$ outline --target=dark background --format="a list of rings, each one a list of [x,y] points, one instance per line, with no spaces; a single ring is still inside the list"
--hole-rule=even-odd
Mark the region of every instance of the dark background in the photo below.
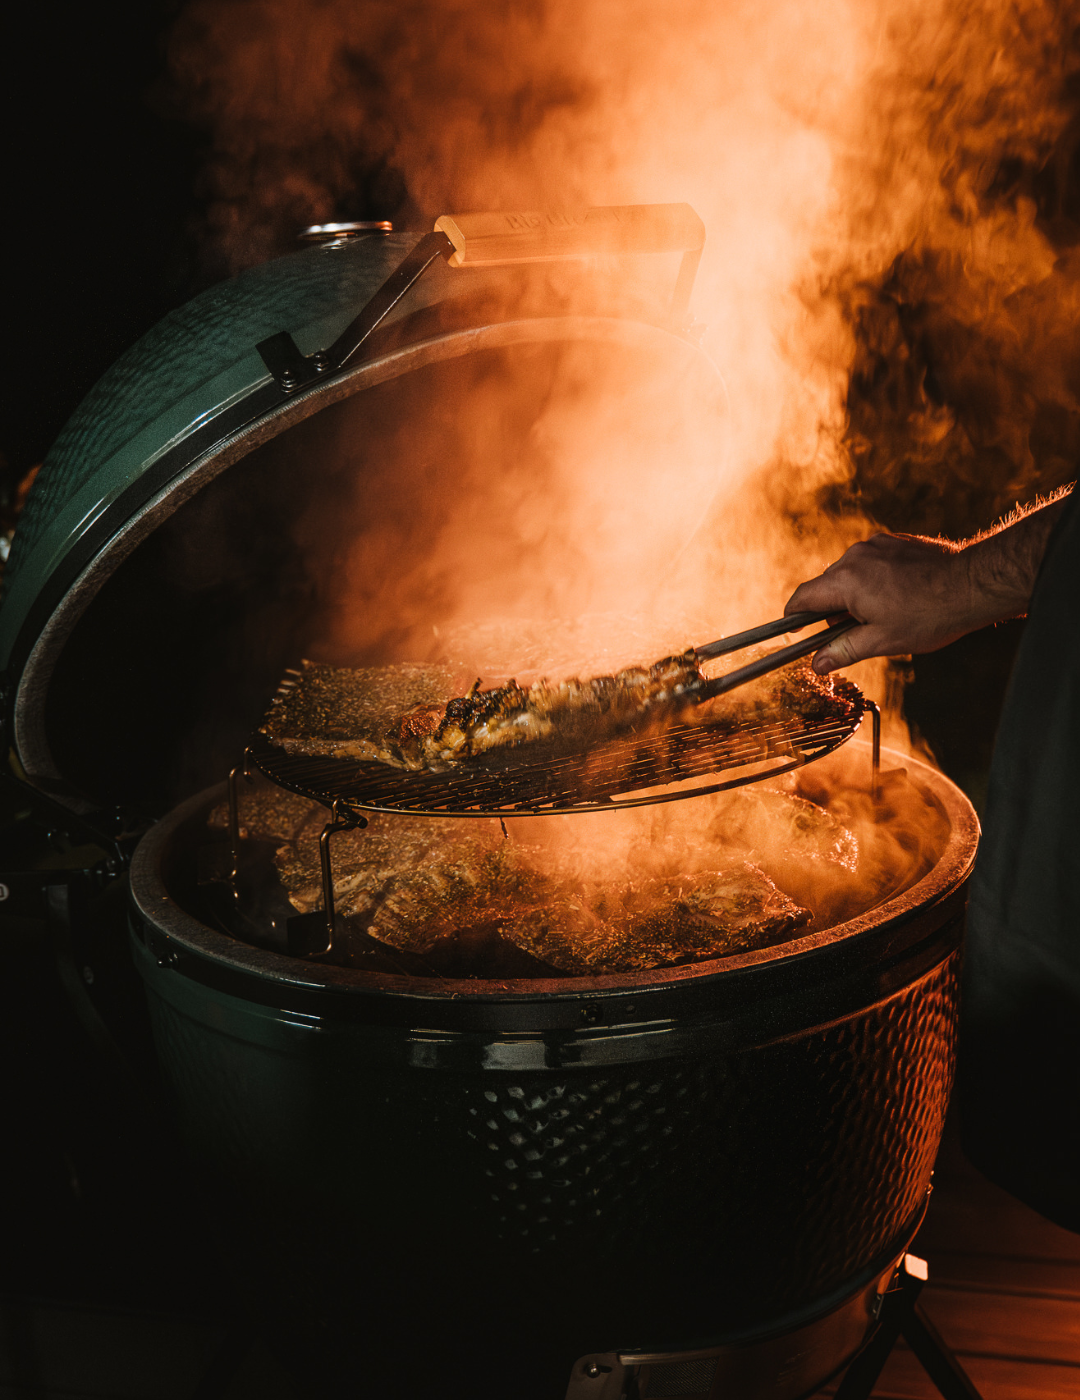
[[[160,1366],[148,1358],[146,1374],[207,1365],[234,1308],[198,1218],[182,1191],[183,1168],[175,1142],[158,1117],[157,1090],[140,1000],[122,938],[123,882],[115,882],[92,914],[90,944],[70,945],[41,902],[15,893],[0,906],[0,1111],[4,1146],[0,1156],[0,1387],[5,1395],[33,1396],[58,1367],[83,1385],[99,1358],[80,1356],[79,1327],[104,1337],[101,1308],[120,1320],[109,1341],[121,1380],[136,1365],[145,1315],[195,1318],[197,1331],[172,1337],[173,1356]],[[197,256],[203,135],[172,117],[164,89],[164,36],[177,7],[157,0],[123,3],[64,7],[32,5],[9,9],[3,45],[7,110],[4,179],[8,249],[0,427],[0,509],[7,529],[17,485],[41,459],[76,404],[113,360],[159,318],[206,283]],[[62,835],[47,839],[7,788],[0,791],[0,871],[33,862],[78,863]],[[113,1049],[74,1009],[63,983],[81,979],[135,1067],[133,1075],[118,1063]]]
[[[271,1364],[251,1351],[242,1322],[162,1103],[142,1000],[124,940],[125,881],[89,893],[87,917],[74,939],[40,899],[15,893],[0,905],[0,1113],[4,1145],[0,1161],[0,1391],[20,1399],[58,1395],[274,1397],[285,1391]],[[214,280],[201,260],[199,172],[205,162],[206,136],[172,114],[165,67],[165,38],[179,5],[158,0],[59,8],[35,4],[8,11],[3,46],[7,108],[4,181],[9,253],[0,414],[0,530],[10,530],[19,483],[39,463],[75,406],[114,359],[168,311]],[[0,872],[31,864],[78,865],[81,855],[61,833],[47,833],[9,789],[0,787]]]
[[[5,141],[10,158],[5,181],[9,244],[8,287],[12,302],[4,345],[4,384],[0,444],[12,474],[19,475],[40,460],[73,408],[111,362],[170,308],[187,300],[200,285],[196,236],[200,207],[196,184],[205,144],[201,133],[171,116],[165,69],[165,35],[178,6],[158,0],[116,4],[80,7],[20,6],[7,21],[5,90],[11,95]]]

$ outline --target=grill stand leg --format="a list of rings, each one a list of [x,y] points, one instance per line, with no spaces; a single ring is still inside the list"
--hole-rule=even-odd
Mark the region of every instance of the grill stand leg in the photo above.
[[[872,771],[871,794],[873,801],[878,801],[881,795],[880,784],[881,721],[881,714],[879,706],[874,701],[866,700],[864,704],[865,709],[871,713],[872,721]]]
[[[251,779],[249,764],[249,752],[246,748],[240,762],[229,771],[227,783],[228,801],[229,836],[231,851],[231,867],[229,877],[229,882],[234,902],[239,903],[239,894],[238,881],[241,850],[238,780],[241,773],[250,783]]]
[[[339,799],[333,802],[330,822],[326,824],[320,836],[320,860],[324,911],[290,918],[288,930],[289,951],[294,955],[312,957],[323,956],[332,951],[335,923],[333,875],[330,851],[330,837],[337,832],[365,828],[368,819]],[[241,775],[251,781],[249,762],[251,751],[246,749],[240,762],[230,770],[227,781],[229,832],[231,852],[231,868],[229,881],[234,901],[239,903],[240,897],[238,879],[241,855],[239,808],[239,779]]]
[[[834,1396],[834,1400],[870,1400],[875,1385],[898,1338],[903,1336],[944,1400],[981,1400],[979,1393],[951,1351],[918,1305],[919,1295],[928,1277],[926,1262],[909,1254],[902,1261],[892,1288],[885,1296],[877,1330],[869,1343],[850,1365]]]
[[[332,950],[335,931],[335,910],[333,876],[330,848],[330,837],[338,832],[366,828],[368,819],[339,800],[335,801],[331,810],[331,821],[325,825],[320,836],[320,860],[324,910],[307,915],[295,916],[288,921],[289,952],[295,956],[316,957],[324,956]]]

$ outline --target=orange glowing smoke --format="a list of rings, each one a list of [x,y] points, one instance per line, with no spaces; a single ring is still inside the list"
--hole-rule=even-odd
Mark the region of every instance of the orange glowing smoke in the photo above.
[[[420,229],[445,211],[690,201],[709,229],[693,309],[729,388],[730,412],[723,451],[703,425],[695,456],[714,459],[717,481],[705,542],[680,580],[686,616],[711,618],[715,634],[777,613],[791,588],[872,528],[973,530],[1014,500],[1071,477],[1080,439],[1080,211],[1060,206],[1080,132],[1073,93],[1080,68],[1075,21],[1065,4],[910,1],[715,3],[710,0],[544,0],[512,5],[480,0],[323,0],[192,0],[173,32],[172,65],[180,104],[212,133],[208,246],[221,266],[232,271],[288,248],[297,227],[316,219],[389,215]],[[627,530],[662,532],[666,522],[630,512],[621,532],[602,528],[611,489],[653,500],[659,471],[674,502],[685,482],[658,450],[613,463],[601,409],[586,423],[576,402],[577,469],[560,482],[561,549],[539,556],[538,609],[609,612],[612,598],[592,580],[626,577]],[[476,576],[453,623],[495,594],[521,598],[521,578],[510,564]],[[481,535],[454,538],[453,519],[425,578],[456,567]],[[855,677],[881,696],[887,667],[875,664]]]

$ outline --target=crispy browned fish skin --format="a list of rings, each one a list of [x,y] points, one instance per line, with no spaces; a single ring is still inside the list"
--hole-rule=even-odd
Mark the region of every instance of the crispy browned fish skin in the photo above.
[[[449,701],[444,720],[433,732],[420,734],[403,750],[410,765],[438,768],[497,749],[544,741],[574,746],[617,734],[646,718],[656,707],[690,703],[706,681],[693,648],[679,655],[664,658],[648,667],[629,667],[611,675],[584,680],[574,677],[555,685],[543,680],[525,689],[514,681],[485,693],[475,685],[468,695]]]
[[[534,867],[532,850],[492,831],[462,830],[459,823],[403,816],[374,820],[366,831],[345,832],[334,838],[335,897],[339,912],[382,941],[400,950],[423,955],[440,939],[477,924],[495,924],[506,939],[559,970],[577,975],[632,971],[721,956],[781,941],[808,920],[810,914],[788,898],[755,866],[735,860],[730,866],[667,879],[581,883],[571,872],[546,874]],[[318,849],[321,821],[303,824],[294,842],[280,847],[275,864],[294,907],[306,912],[320,907],[322,893]]]
[[[461,683],[460,673],[447,667],[408,664],[360,669],[334,667],[305,660],[301,663],[300,676],[295,685],[282,688],[264,719],[261,732],[288,752],[376,761],[402,766],[400,743],[411,736],[420,711],[440,721],[448,703]]]
[[[633,972],[685,962],[728,956],[781,942],[810,920],[810,913],[793,902],[751,863],[741,863],[723,869],[703,872],[675,881],[648,881],[605,891],[602,905],[585,894],[567,894],[547,907],[524,910],[502,926],[502,933],[526,951],[565,972],[580,975]]]
[[[695,718],[706,723],[721,722],[735,726],[772,724],[793,720],[812,721],[846,718],[852,713],[853,701],[837,691],[833,676],[817,676],[808,659],[801,659],[713,699],[704,701],[697,710]]]
[[[514,683],[483,692],[478,681],[465,696],[452,696],[457,673],[443,667],[404,665],[352,670],[303,661],[299,681],[279,694],[262,724],[262,733],[288,752],[376,761],[399,767],[444,769],[465,758],[496,749],[545,740],[574,743],[628,727],[656,706],[691,697],[704,680],[693,650],[646,668],[638,667],[584,681],[573,678],[555,686],[543,681],[526,688]]]
[[[616,736],[656,717],[679,718],[691,712],[695,721],[738,726],[846,717],[852,703],[836,693],[832,679],[817,676],[806,661],[796,662],[724,696],[697,705],[705,679],[694,650],[690,649],[647,667],[634,667],[588,680],[572,678],[556,685],[542,680],[527,688],[514,683],[483,692],[478,680],[465,696],[448,698],[456,675],[449,668],[407,665],[351,670],[304,661],[299,682],[276,698],[261,731],[289,752],[368,760],[416,770],[445,770],[464,760],[497,750],[544,742],[558,748],[577,748]]]
[[[461,859],[463,850],[471,850],[470,835],[459,826],[448,832],[445,823],[406,816],[372,822],[367,829],[339,833],[332,838],[335,900],[339,913],[368,921],[389,891],[412,874],[434,868],[437,872]],[[304,913],[321,907],[322,891],[319,840],[323,823],[317,822],[303,829],[294,843],[280,847],[275,858],[279,876],[294,906]],[[423,935],[422,926],[413,931],[419,937]],[[412,941],[399,946],[413,948]]]

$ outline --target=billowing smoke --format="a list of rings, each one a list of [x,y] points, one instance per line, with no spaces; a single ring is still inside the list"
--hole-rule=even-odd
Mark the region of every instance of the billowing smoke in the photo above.
[[[838,496],[892,528],[963,535],[988,524],[1015,504],[1075,478],[1080,438],[1080,93],[1080,20],[1074,6],[1040,3],[898,6],[883,34],[874,100],[865,104],[865,132],[850,157],[844,191],[853,247],[834,258],[833,287],[854,334],[846,438],[852,473]]]
[[[1075,15],[1067,4],[873,0],[643,3],[639,0],[307,0],[190,0],[172,34],[172,68],[178,104],[207,128],[213,149],[206,179],[208,259],[231,272],[291,247],[296,228],[311,220],[388,216],[415,228],[448,211],[690,201],[709,232],[693,306],[729,388],[731,411],[720,487],[709,525],[712,552],[693,603],[715,615],[715,633],[777,613],[790,589],[878,523],[894,529],[969,532],[1021,499],[1071,478],[1080,441],[1080,201],[1076,152],[1080,130],[1080,53]],[[881,694],[888,668],[877,666],[856,677]]]

